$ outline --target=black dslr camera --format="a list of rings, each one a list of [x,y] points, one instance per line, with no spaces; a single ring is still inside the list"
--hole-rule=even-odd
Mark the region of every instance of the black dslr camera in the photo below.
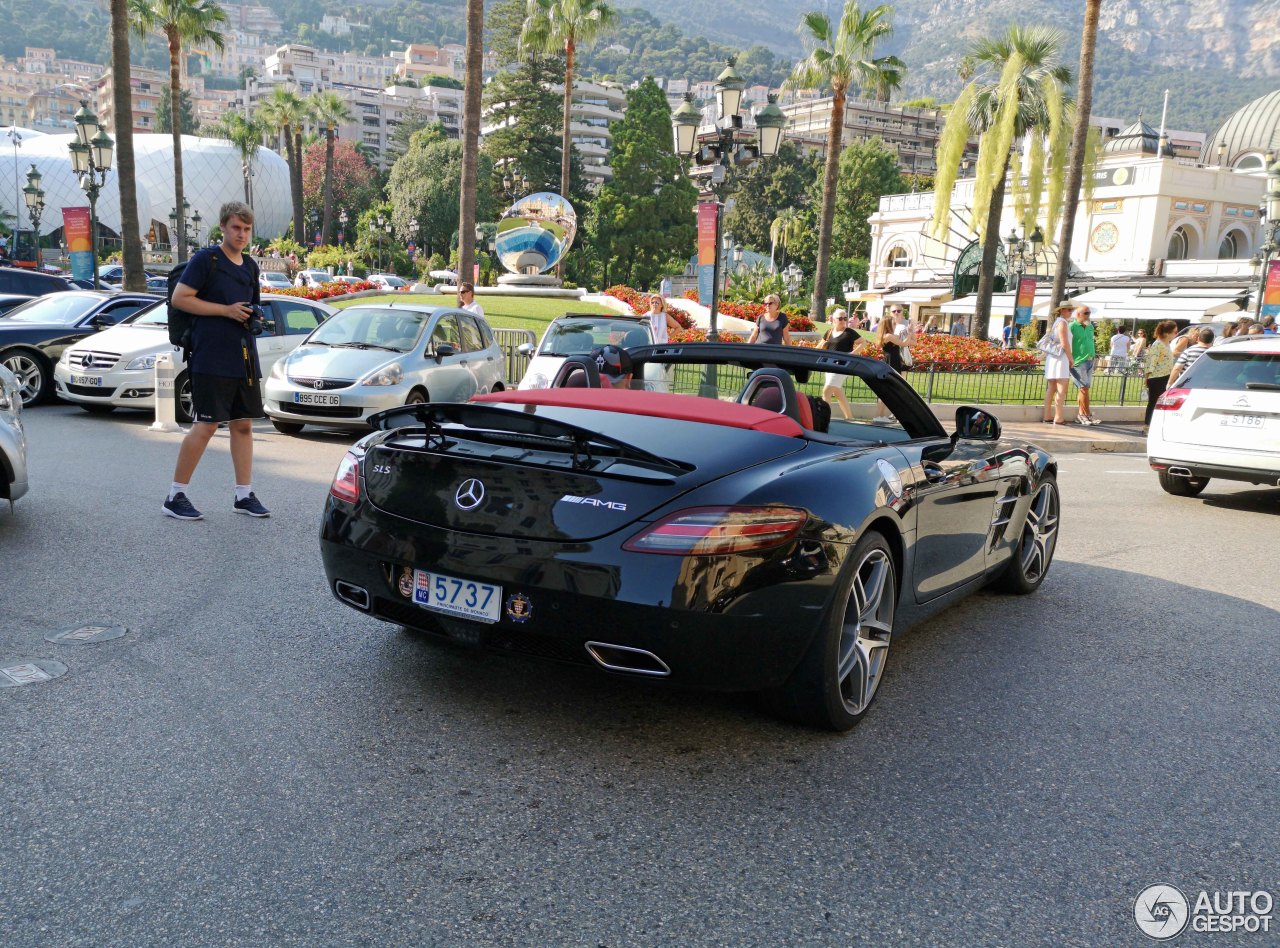
[[[265,329],[265,314],[261,306],[255,305],[251,305],[251,316],[246,323],[246,327],[249,333],[255,336],[261,335]]]

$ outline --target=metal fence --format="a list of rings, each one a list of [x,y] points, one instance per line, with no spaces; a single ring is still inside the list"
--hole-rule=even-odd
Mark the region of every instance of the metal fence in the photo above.
[[[503,351],[505,379],[513,389],[523,377],[531,358],[519,352],[519,347],[526,343],[537,345],[537,339],[532,330],[512,328],[494,328],[492,330],[496,341]]]

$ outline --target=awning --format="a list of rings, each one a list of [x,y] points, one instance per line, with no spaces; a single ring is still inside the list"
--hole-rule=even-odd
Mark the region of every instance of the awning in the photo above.
[[[910,288],[883,296],[883,301],[887,303],[916,304],[931,303],[951,296],[951,291],[949,287],[938,287],[934,288]]]
[[[953,314],[974,315],[978,296],[974,294],[943,303],[940,308],[943,313]],[[996,293],[992,295],[991,315],[999,317],[1014,316],[1015,294],[1009,291],[1008,293]],[[1032,316],[1043,315],[1047,310],[1051,295],[1047,292],[1035,294],[1032,310]]]
[[[1232,291],[1199,289],[1175,290],[1156,293],[1134,289],[1107,288],[1089,291],[1067,300],[1067,305],[1089,305],[1095,321],[1104,318],[1119,320],[1153,320],[1168,319],[1195,323],[1211,321],[1214,317],[1241,311],[1241,302],[1247,294],[1247,290],[1241,290],[1239,295],[1227,295]]]

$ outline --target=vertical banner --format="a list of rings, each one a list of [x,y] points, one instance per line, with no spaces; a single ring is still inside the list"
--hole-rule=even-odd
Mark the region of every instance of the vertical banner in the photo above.
[[[96,263],[92,242],[90,211],[89,207],[64,207],[62,211],[65,240],[68,250],[73,279],[93,281]]]
[[[714,272],[717,250],[717,223],[718,203],[713,201],[705,202],[697,204],[697,238],[698,282],[699,302],[705,306],[710,306],[714,288]]]
[[[480,279],[481,268],[479,263],[473,263],[473,278],[471,282],[475,285],[479,285]]]
[[[1014,314],[1014,321],[1016,325],[1025,325],[1030,323],[1037,281],[1034,277],[1024,277],[1020,280],[1017,290]]]
[[[1280,259],[1273,259],[1269,261],[1262,291],[1263,295],[1261,303],[1260,316],[1272,315],[1280,319]]]

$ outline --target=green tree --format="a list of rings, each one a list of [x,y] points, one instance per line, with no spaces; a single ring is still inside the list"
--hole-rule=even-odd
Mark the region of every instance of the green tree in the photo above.
[[[1061,179],[1066,124],[1064,120],[1066,90],[1072,80],[1069,69],[1060,62],[1062,35],[1054,29],[1013,26],[998,36],[980,39],[973,46],[963,65],[964,75],[972,77],[951,109],[939,141],[932,224],[934,236],[940,236],[949,225],[951,195],[963,146],[975,135],[980,136],[972,219],[983,248],[975,312],[970,335],[987,339],[992,294],[995,288],[997,253],[1001,240],[999,229],[1014,142],[1032,134],[1032,165],[1026,176],[1043,182],[1044,140],[1047,136],[1054,169],[1050,176]],[[1057,204],[1050,189],[1049,214],[1057,214]]]
[[[570,193],[571,143],[571,107],[575,74],[575,55],[579,45],[589,46],[611,27],[616,17],[614,10],[603,0],[528,0],[527,14],[521,33],[521,46],[524,50],[544,52],[564,51],[560,193],[567,197]]]
[[[161,33],[167,42],[170,72],[170,131],[172,136],[174,160],[175,204],[178,213],[177,228],[180,234],[185,229],[183,172],[181,134],[182,125],[179,110],[181,99],[181,68],[183,44],[194,45],[210,44],[220,50],[224,48],[224,37],[219,28],[227,19],[225,12],[211,0],[128,0],[131,21],[135,34],[144,39],[149,33]],[[187,253],[185,241],[178,241],[177,262],[185,261]]]
[[[485,137],[482,150],[490,156],[496,176],[525,176],[532,191],[557,190],[561,165],[560,106],[557,95],[548,88],[555,64],[553,59],[539,57],[517,64],[513,69],[499,73],[484,89],[486,122],[492,130]],[[570,195],[571,201],[583,194],[581,160],[575,151],[572,156]]]
[[[293,227],[294,235],[304,234],[301,141],[300,131],[307,117],[307,108],[301,96],[284,86],[276,86],[269,97],[259,104],[256,114],[258,119],[270,128],[277,130],[283,145],[289,169]]]
[[[770,264],[771,270],[775,271],[779,269],[780,261],[777,256],[777,252],[780,248],[785,256],[793,243],[798,240],[804,224],[803,215],[793,207],[783,209],[770,225]]]
[[[409,234],[412,220],[418,221],[425,254],[447,253],[459,227],[460,207],[458,197],[462,181],[462,142],[446,138],[443,128],[436,124],[414,134],[408,150],[397,159],[391,170],[387,188],[391,216],[397,233]],[[481,156],[478,162],[478,178],[476,212],[479,220],[491,219],[494,209],[489,183],[492,178],[492,169],[488,156]]]
[[[322,243],[331,244],[335,238],[335,222],[332,181],[333,175],[334,146],[337,126],[351,120],[350,108],[338,94],[330,90],[323,90],[313,94],[307,101],[314,120],[322,127],[326,146],[322,220]]]
[[[609,162],[613,170],[613,179],[602,187],[589,216],[594,253],[600,263],[604,285],[623,281],[634,286],[649,286],[672,265],[682,266],[694,250],[696,231],[693,209],[698,194],[684,173],[680,158],[674,153],[670,109],[664,94],[650,77],[628,93],[625,118],[614,126]]]
[[[840,158],[832,248],[834,254],[843,257],[869,257],[871,244],[871,233],[868,218],[878,210],[880,198],[886,194],[901,193],[905,188],[904,179],[899,169],[896,151],[887,146],[879,137],[858,142],[845,149]]]
[[[203,137],[220,138],[229,141],[237,150],[241,159],[245,203],[252,207],[254,202],[252,189],[253,165],[261,139],[271,130],[266,123],[257,118],[247,119],[242,114],[232,111],[224,114],[217,122],[211,123],[202,130]]]
[[[834,27],[826,14],[811,11],[802,17],[802,33],[810,50],[806,58],[796,65],[788,84],[794,87],[831,89],[832,111],[827,140],[814,286],[810,312],[815,322],[825,318],[825,300],[826,272],[830,255],[846,99],[851,86],[874,89],[883,82],[882,75],[887,69],[901,70],[906,68],[893,57],[873,58],[876,46],[893,34],[889,20],[893,7],[882,5],[863,11],[856,0],[846,0],[838,26]]]
[[[199,134],[200,124],[195,115],[193,99],[189,90],[183,89],[180,94],[179,114],[182,134],[189,135]],[[162,86],[156,111],[154,131],[159,134],[166,134],[172,132],[172,111],[170,101],[171,95],[169,86]]]
[[[811,188],[822,166],[819,158],[802,157],[793,143],[784,140],[774,160],[754,162],[735,177],[733,206],[724,217],[724,229],[743,245],[760,251],[774,243],[772,232],[774,219],[789,210],[797,215],[809,203]]]

